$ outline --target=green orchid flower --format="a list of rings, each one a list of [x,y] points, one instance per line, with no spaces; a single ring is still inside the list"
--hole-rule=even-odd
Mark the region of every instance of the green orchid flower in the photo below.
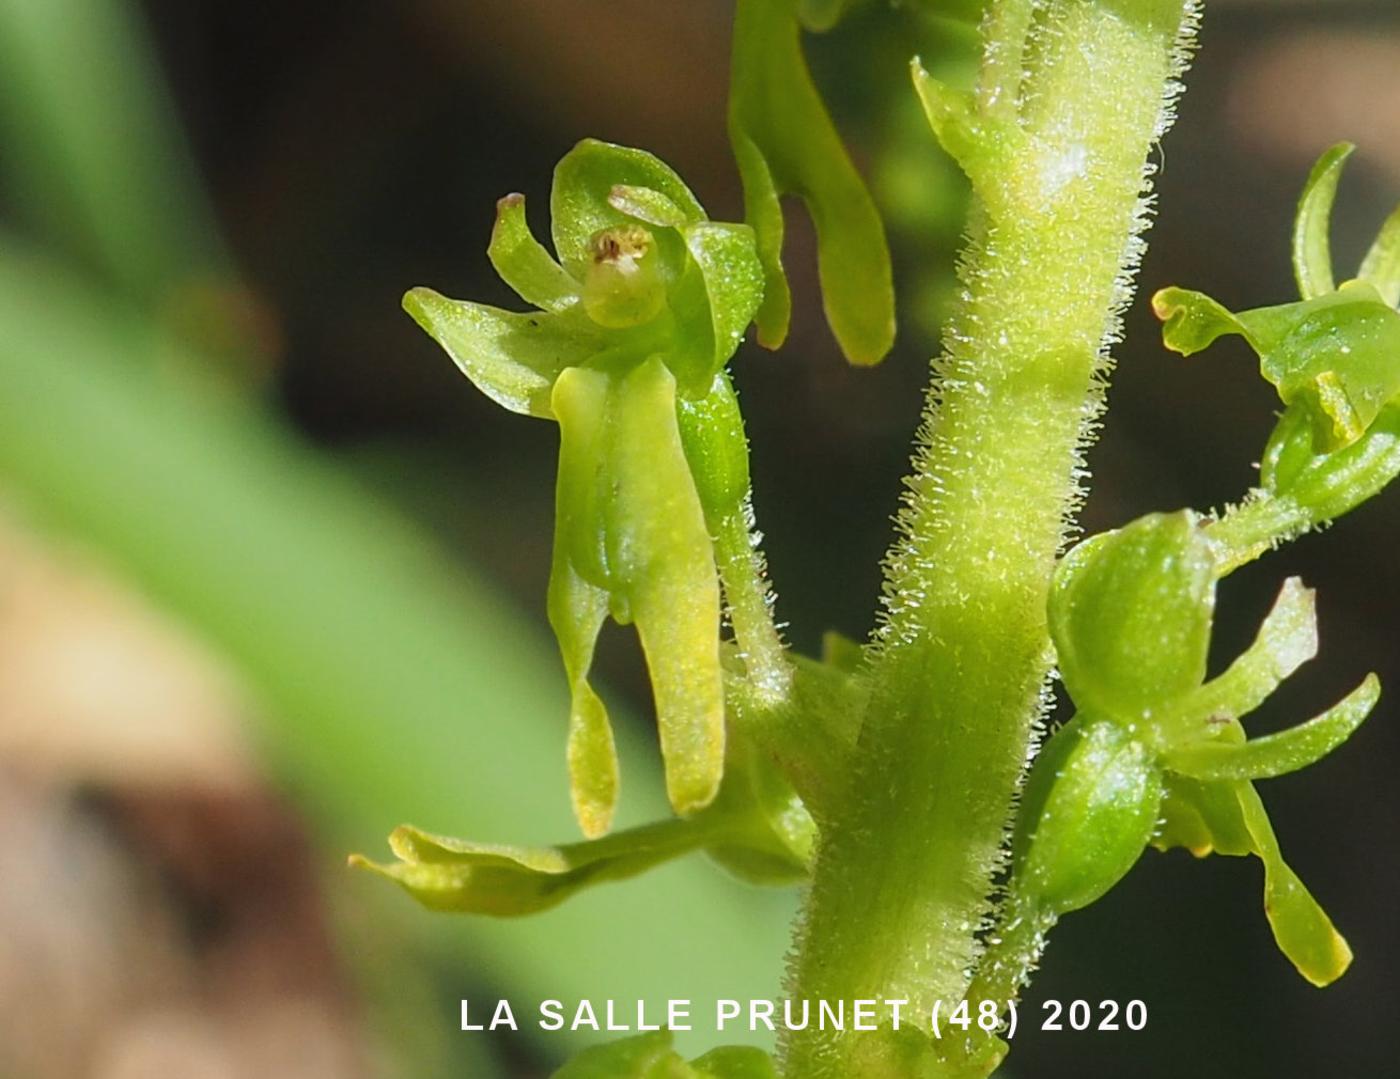
[[[1324,986],[1344,973],[1352,953],[1320,907],[1285,862],[1253,783],[1314,764],[1348,739],[1375,706],[1380,690],[1374,674],[1327,713],[1280,733],[1247,740],[1241,721],[1318,649],[1313,594],[1295,578],[1286,582],[1252,645],[1215,679],[1205,680],[1219,560],[1200,518],[1187,511],[1150,516],[1086,541],[1063,558],[1054,579],[1048,614],[1062,678],[1079,711],[1046,745],[1032,768],[1013,846],[1012,904],[1018,915],[1042,928],[1099,898],[1126,873],[1149,844],[1165,849],[1181,845],[1196,853],[1255,854],[1265,866],[1265,912],[1281,949],[1308,981]]]
[[[511,411],[557,421],[561,430],[554,552],[547,607],[571,686],[568,758],[575,813],[586,837],[609,831],[618,794],[617,760],[607,711],[588,681],[595,641],[606,617],[637,627],[651,676],[671,804],[681,815],[692,815],[714,801],[725,766],[725,722],[719,636],[721,597],[713,538],[719,523],[739,520],[748,488],[747,449],[738,408],[724,369],[762,301],[763,270],[749,226],[711,222],[682,180],[656,157],[638,150],[586,139],[560,161],[550,199],[555,257],[531,235],[520,195],[502,198],[487,254],[503,280],[537,310],[520,313],[449,299],[422,287],[408,292],[403,305],[482,392]]]
[[[1325,153],[1311,173],[1300,200],[1292,244],[1294,270],[1301,299],[1297,302],[1234,313],[1204,294],[1178,288],[1163,289],[1153,297],[1153,309],[1162,321],[1165,346],[1188,356],[1202,350],[1223,335],[1241,335],[1260,357],[1262,375],[1273,385],[1292,416],[1291,427],[1306,417],[1316,455],[1347,448],[1363,438],[1390,404],[1400,399],[1400,279],[1400,210],[1388,219],[1353,280],[1335,284],[1329,239],[1330,219],[1341,171],[1354,146],[1343,142]]]

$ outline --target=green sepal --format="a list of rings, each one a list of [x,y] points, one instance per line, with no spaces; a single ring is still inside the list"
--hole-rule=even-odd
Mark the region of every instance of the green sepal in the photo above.
[[[669,821],[616,834],[601,840],[543,847],[485,844],[433,835],[405,825],[392,832],[388,843],[398,862],[380,865],[357,854],[350,859],[351,866],[368,869],[397,883],[424,906],[437,911],[504,917],[532,914],[556,906],[583,888],[602,882],[624,880],[697,848],[705,836],[687,822]]]
[[[1263,377],[1275,386],[1284,404],[1304,403],[1313,424],[1314,447],[1320,452],[1346,447],[1362,436],[1386,404],[1400,394],[1400,316],[1369,283],[1352,280],[1337,290],[1297,303],[1257,309],[1235,314],[1201,293],[1175,288],[1163,289],[1153,297],[1153,309],[1162,320],[1165,346],[1189,357],[1225,334],[1243,335],[1260,357]]]
[[[1173,701],[1199,686],[1205,675],[1214,601],[1214,557],[1211,546],[1189,510],[1170,514],[1154,514],[1080,543],[1061,560],[1054,576],[1048,608],[1049,626],[1064,683],[1079,708],[1126,721]]]
[[[713,535],[728,516],[741,511],[750,489],[749,453],[741,410],[728,373],[722,370],[714,376],[710,392],[699,398],[677,397],[677,419],[682,446],[709,527]]]
[[[1081,713],[1054,734],[1033,764],[1021,806],[1013,845],[1012,890],[1016,900],[1040,912],[1057,916],[1087,906],[1103,895],[1127,873],[1146,847],[1156,827],[1162,792],[1162,776],[1147,747],[1121,724]]]
[[[748,225],[705,222],[684,227],[680,231],[690,256],[700,272],[707,300],[709,322],[705,335],[711,342],[710,356],[700,388],[703,393],[708,382],[734,354],[758,311],[763,298],[764,272],[758,254],[753,230]]]
[[[1357,148],[1352,143],[1342,142],[1326,151],[1312,169],[1300,198],[1295,220],[1292,242],[1292,258],[1296,282],[1304,301],[1335,291],[1330,242],[1330,222],[1338,185],[1345,162]]]
[[[1284,731],[1238,744],[1207,742],[1182,745],[1164,751],[1160,759],[1165,767],[1198,780],[1208,781],[1270,778],[1299,770],[1319,761],[1346,741],[1369,715],[1380,696],[1380,683],[1372,673],[1350,694],[1335,706],[1311,720]]]
[[[884,227],[869,191],[845,149],[810,74],[801,47],[797,0],[739,0],[735,18],[728,121],[730,137],[744,189],[746,220],[754,229],[765,278],[763,302],[756,315],[760,344],[777,349],[787,336],[791,313],[791,297],[781,260],[784,232],[780,195],[796,195],[804,201],[816,227],[823,304],[828,322],[848,361],[865,366],[879,362],[893,345],[895,326],[892,270]]]
[[[636,623],[651,676],[669,793],[675,811],[686,816],[710,803],[718,790],[724,762],[724,706],[719,654],[720,596],[711,540],[677,427],[675,379],[658,357],[622,374],[570,367],[556,381],[552,404],[561,424],[561,451],[556,512],[556,567],[551,583],[551,613],[575,620],[566,634],[556,630],[562,644],[595,632],[596,605],[553,603],[554,594],[567,598],[573,585],[563,566],[607,595],[611,614],[619,623]],[[585,776],[574,775],[575,802],[593,786]],[[575,715],[591,707],[590,698],[575,696]],[[589,761],[606,760],[600,752],[579,755]]]
[[[403,299],[403,308],[434,338],[478,389],[504,407],[514,412],[551,419],[550,395],[553,381],[566,366],[581,364],[598,352],[602,342],[602,329],[591,328],[585,319],[539,312],[513,313],[474,303],[449,299],[430,289],[421,287],[410,290]]]
[[[1353,958],[1346,942],[1294,872],[1285,863],[1261,800],[1249,780],[1203,782],[1173,775],[1168,777],[1163,807],[1163,824],[1152,844],[1163,850],[1184,845],[1199,858],[1213,852],[1229,856],[1258,855],[1265,872],[1264,908],[1278,947],[1307,981],[1322,987],[1342,976]]]
[[[1195,736],[1203,723],[1209,725],[1247,715],[1261,705],[1287,677],[1316,655],[1318,644],[1314,592],[1296,578],[1287,578],[1251,645],[1221,674],[1170,707],[1158,720],[1161,737],[1168,743]]]
[[[488,248],[488,257],[499,276],[525,301],[545,311],[561,312],[578,302],[579,296],[579,282],[566,273],[549,252],[533,236],[526,217],[524,195],[510,194],[498,201],[496,218]]]
[[[1358,279],[1374,286],[1386,304],[1393,307],[1400,303],[1400,207],[1387,218],[1362,263],[1357,275]]]
[[[616,208],[610,200],[616,186],[652,189],[662,196],[683,215],[687,224],[702,222],[707,217],[698,201],[675,171],[649,152],[586,138],[561,159],[555,170],[550,202],[552,239],[562,265],[573,277],[582,281],[593,257],[592,238],[601,230],[629,223],[633,218]]]

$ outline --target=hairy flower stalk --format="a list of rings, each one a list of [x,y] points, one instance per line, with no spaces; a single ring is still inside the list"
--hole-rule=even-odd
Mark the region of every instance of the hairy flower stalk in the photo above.
[[[1195,0],[1000,0],[987,18],[987,59],[976,93],[959,94],[915,72],[935,132],[972,179],[975,200],[969,243],[960,265],[964,292],[939,358],[895,548],[887,564],[886,619],[869,652],[870,696],[844,800],[825,829],[790,981],[790,994],[802,998],[907,1000],[910,1014],[927,1016],[935,1001],[959,1002],[979,959],[978,933],[988,922],[1017,791],[1034,739],[1052,659],[1045,614],[1050,577],[1081,497],[1082,453],[1101,407],[1109,360],[1148,215],[1146,159],[1167,127],[1196,16]],[[952,1048],[932,1053],[909,1033],[896,1038],[810,1029],[792,1034],[784,1047],[785,1074],[802,1079],[989,1073],[995,1061],[971,1061]]]

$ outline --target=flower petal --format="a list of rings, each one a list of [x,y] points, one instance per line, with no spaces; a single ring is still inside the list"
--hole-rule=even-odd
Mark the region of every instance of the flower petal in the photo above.
[[[552,419],[549,398],[553,381],[564,367],[583,363],[599,350],[599,338],[580,321],[544,313],[519,314],[469,302],[449,299],[432,290],[420,287],[407,292],[402,304],[407,312],[445,349],[464,374],[486,395],[510,411]]]
[[[510,194],[498,201],[496,218],[488,250],[488,256],[498,274],[523,300],[543,310],[555,312],[565,310],[579,300],[579,283],[566,273],[543,246],[533,236],[526,217],[524,195]]]

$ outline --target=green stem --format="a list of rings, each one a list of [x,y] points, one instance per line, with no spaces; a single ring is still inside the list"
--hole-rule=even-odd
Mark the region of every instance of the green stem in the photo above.
[[[1316,524],[1316,515],[1294,499],[1263,494],[1240,503],[1209,524],[1207,530],[1218,551],[1218,577],[1223,577],[1279,545],[1303,533]]]
[[[1000,34],[1020,35],[1022,0],[1001,0],[987,22],[989,64],[1025,72],[1020,102],[1006,120],[985,114],[978,135],[996,166],[973,179],[997,184],[996,197],[976,204],[970,244],[961,263],[966,296],[945,337],[895,551],[887,568],[888,617],[872,654],[872,691],[843,803],[823,838],[791,980],[790,995],[812,999],[907,998],[915,1015],[962,999],[979,952],[977,933],[989,917],[1009,819],[1052,661],[1044,614],[1050,574],[1081,492],[1082,446],[1100,408],[1108,364],[1104,343],[1113,341],[1140,247],[1147,154],[1167,126],[1193,0],[1053,0],[1037,7],[1035,24],[1013,67]],[[808,1029],[785,1044],[787,1074],[797,1079],[910,1075],[906,1041]]]
[[[714,540],[716,561],[723,586],[727,610],[741,657],[744,661],[748,684],[756,704],[775,705],[787,699],[791,688],[792,671],[781,636],[772,618],[772,594],[767,582],[764,561],[756,545],[752,528],[752,512],[746,501],[744,507],[721,520]]]

